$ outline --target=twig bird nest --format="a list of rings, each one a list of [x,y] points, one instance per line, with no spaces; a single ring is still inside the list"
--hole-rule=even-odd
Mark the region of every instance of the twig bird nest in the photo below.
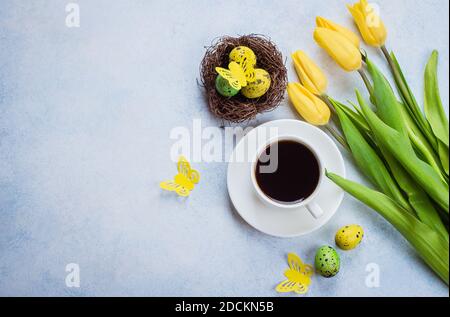
[[[212,46],[208,48],[201,64],[200,70],[202,83],[205,89],[210,110],[218,117],[232,122],[239,123],[256,118],[257,114],[273,110],[278,106],[283,99],[287,84],[287,72],[283,58],[281,53],[273,42],[268,38],[264,36],[252,34],[236,38],[226,36],[215,41]],[[248,99],[241,94],[228,98],[223,96],[216,91],[216,79],[218,75],[215,69],[217,67],[228,67],[230,51],[239,46],[245,46],[251,49],[256,55],[258,68],[264,69],[270,74],[271,80],[271,84],[269,90],[261,97],[257,99]]]

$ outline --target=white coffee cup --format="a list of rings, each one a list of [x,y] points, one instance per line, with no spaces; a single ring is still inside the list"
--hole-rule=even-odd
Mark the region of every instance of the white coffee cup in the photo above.
[[[252,163],[251,174],[252,183],[256,193],[261,200],[267,205],[281,209],[296,209],[304,207],[309,211],[314,218],[319,219],[324,213],[320,206],[315,201],[316,198],[319,192],[325,176],[325,170],[319,155],[312,145],[301,138],[296,136],[291,136],[279,136],[270,140],[262,146],[257,152],[257,156]],[[283,141],[293,141],[301,144],[307,147],[314,155],[318,163],[320,171],[319,178],[316,188],[312,194],[307,198],[297,203],[282,203],[274,200],[263,192],[258,184],[256,177],[256,172],[257,164],[263,152],[270,146]]]

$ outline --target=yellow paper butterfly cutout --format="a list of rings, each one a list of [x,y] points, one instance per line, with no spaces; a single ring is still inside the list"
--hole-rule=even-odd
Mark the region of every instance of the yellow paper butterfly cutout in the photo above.
[[[196,184],[198,184],[200,180],[200,176],[199,172],[191,168],[190,164],[185,157],[180,157],[177,165],[178,173],[175,177],[173,181],[160,182],[160,188],[168,191],[172,191],[176,192],[179,196],[183,197],[187,197],[194,188]]]
[[[256,56],[252,50],[248,49],[241,49],[238,54],[230,54],[230,60],[236,62],[243,70],[248,83],[252,83],[256,81],[255,66],[256,68]]]
[[[276,287],[276,291],[280,293],[285,293],[294,292],[298,294],[305,294],[308,292],[309,286],[311,283],[311,277],[314,273],[314,268],[310,265],[304,264],[300,258],[296,254],[290,253],[288,256],[289,269],[285,271],[286,280],[282,282]]]
[[[220,67],[216,67],[216,72],[225,79],[229,82],[230,86],[237,90],[239,90],[243,87],[247,87],[247,78],[246,78],[244,69],[237,63],[235,62],[230,62],[229,67],[229,69],[222,68]]]

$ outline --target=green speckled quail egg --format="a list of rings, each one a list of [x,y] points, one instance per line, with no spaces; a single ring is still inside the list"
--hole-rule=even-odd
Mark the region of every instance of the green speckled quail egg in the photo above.
[[[340,258],[338,254],[335,249],[330,246],[323,246],[317,250],[315,260],[315,267],[317,272],[321,275],[328,278],[333,277],[337,275],[340,269]]]

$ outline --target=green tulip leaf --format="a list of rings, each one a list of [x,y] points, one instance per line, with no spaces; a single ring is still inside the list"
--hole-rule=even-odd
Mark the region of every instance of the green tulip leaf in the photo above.
[[[448,239],[448,232],[441,219],[438,212],[430,199],[426,193],[408,173],[392,154],[385,147],[382,142],[378,142],[380,150],[385,161],[398,185],[407,196],[409,203],[412,207],[420,220],[434,229]],[[358,102],[361,104],[363,108],[367,106],[359,91],[357,91]]]
[[[390,56],[391,62],[391,69],[393,73],[398,89],[407,108],[412,118],[413,118],[423,134],[426,138],[434,150],[437,152],[438,147],[436,138],[434,135],[430,125],[423,114],[417,102],[415,97],[410,88],[406,80],[399,63],[393,52]]]
[[[428,164],[418,158],[411,144],[406,136],[384,123],[367,105],[365,102],[360,102],[362,110],[369,125],[378,142],[395,157],[408,173],[428,194],[432,199],[448,213],[449,205],[449,189],[447,184],[442,180],[440,175]],[[357,98],[362,99],[359,93]]]
[[[383,122],[400,133],[408,136],[415,150],[419,157],[429,164],[440,176],[444,182],[446,173],[442,168],[441,160],[415,122],[408,112],[405,106],[399,102],[390,84],[378,68],[369,60],[367,60],[367,65],[373,81],[373,98],[377,107],[377,114]]]
[[[437,72],[438,60],[439,55],[437,51],[433,51],[433,52],[426,67],[425,76],[425,114],[434,134],[438,140],[438,151],[442,165],[448,177],[449,174],[449,158],[448,154],[449,150],[449,124],[448,119],[443,107],[440,95]]]
[[[425,114],[428,121],[429,122],[435,136],[439,140],[449,148],[449,123],[441,101],[438,83],[437,72],[438,56],[438,52],[434,51],[431,56],[426,68],[425,75]]]
[[[410,243],[421,257],[440,277],[448,286],[449,282],[449,244],[447,240],[427,225],[423,223],[409,213],[396,202],[389,197],[382,193],[375,191],[364,186],[347,180],[335,174],[327,172],[327,177],[348,193],[368,206],[375,210],[396,228]]]
[[[336,107],[336,112],[340,120],[345,137],[355,160],[360,169],[371,181],[377,188],[396,201],[404,208],[411,213],[415,213],[406,200],[381,159],[352,122],[344,111],[340,107]]]

